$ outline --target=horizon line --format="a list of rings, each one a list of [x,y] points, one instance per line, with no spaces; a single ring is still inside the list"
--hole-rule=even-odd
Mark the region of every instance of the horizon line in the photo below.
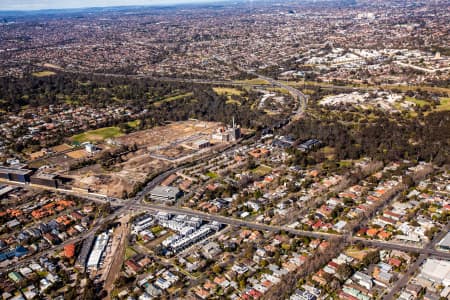
[[[188,0],[175,0],[174,2],[165,4],[161,2],[156,3],[140,4],[134,4],[126,5],[128,4],[118,5],[110,5],[78,6],[62,8],[49,8],[23,9],[17,8],[11,9],[5,8],[7,9],[0,8],[0,13],[12,13],[16,12],[18,13],[49,12],[53,11],[55,12],[60,11],[81,10],[98,9],[119,8],[123,8],[158,7],[167,7],[186,6],[204,4],[217,4],[227,2],[242,2],[247,0],[195,0],[191,2],[185,2]]]

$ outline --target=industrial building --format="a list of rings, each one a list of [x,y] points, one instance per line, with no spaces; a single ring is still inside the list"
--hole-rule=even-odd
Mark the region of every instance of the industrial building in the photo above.
[[[322,146],[322,142],[320,140],[314,139],[310,139],[302,143],[297,146],[297,149],[301,151],[306,152],[316,149]]]
[[[210,142],[207,140],[198,140],[193,143],[194,148],[198,149],[200,149],[198,150],[207,148],[211,146]]]
[[[158,186],[156,186],[150,193],[150,197],[152,200],[170,202],[175,202],[178,198],[182,196],[182,191],[176,187]]]
[[[99,149],[93,144],[89,142],[86,142],[82,144],[85,148],[85,151],[89,153],[90,154],[92,154],[98,151]]]
[[[57,188],[58,186],[61,182],[58,175],[54,174],[43,173],[39,173],[34,175],[30,177],[30,182],[33,184]]]
[[[217,130],[217,132],[212,135],[212,139],[215,140],[223,142],[235,141],[241,138],[241,131],[240,127],[235,124],[234,118],[233,117],[232,127],[221,128]]]
[[[109,234],[106,232],[104,232],[97,236],[97,237],[93,248],[91,252],[88,260],[86,265],[88,269],[98,269],[100,262],[102,256],[105,250],[109,240]]]
[[[0,185],[0,199],[3,196],[9,195],[8,194],[16,189],[16,187],[12,186],[4,185]]]
[[[450,251],[450,232],[439,242],[438,246],[440,249]]]
[[[5,179],[11,181],[26,183],[30,182],[30,177],[33,172],[32,170],[26,169],[20,169],[5,167],[0,167],[0,179]]]
[[[450,261],[434,259],[427,259],[427,261],[423,264],[421,272],[417,278],[427,280],[437,285],[450,286]]]
[[[95,239],[95,236],[91,235],[84,240],[84,241],[79,255],[76,262],[75,266],[80,269],[84,272],[86,267],[87,262],[92,248],[93,243]]]
[[[276,148],[285,149],[292,147],[295,141],[294,138],[293,138],[289,136],[279,136],[274,139],[272,143],[272,146]]]

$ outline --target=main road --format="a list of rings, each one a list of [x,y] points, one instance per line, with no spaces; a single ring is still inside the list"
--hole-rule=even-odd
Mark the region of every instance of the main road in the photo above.
[[[108,73],[89,72],[85,71],[59,68],[52,68],[67,73],[99,76],[119,78],[146,79],[165,82],[188,83],[200,84],[217,85],[246,86],[256,86],[254,87],[269,85],[280,87],[286,89],[292,96],[300,101],[300,104],[294,114],[295,115],[301,115],[306,107],[308,99],[308,96],[292,86],[288,85],[269,77],[258,74],[251,70],[248,70],[238,66],[235,66],[241,71],[268,82],[268,84],[261,83],[253,84],[250,82],[243,82],[227,80],[202,79],[200,78],[180,78],[161,76],[157,76],[146,74],[129,74],[131,75]],[[224,60],[221,60],[222,62],[230,64],[230,63]],[[46,66],[47,68],[51,68],[53,67]]]
[[[219,215],[207,213],[182,207],[169,206],[152,203],[142,203],[131,204],[130,209],[145,211],[163,211],[176,214],[183,214],[198,217],[207,221],[215,221],[232,226],[249,228],[257,230],[275,232],[287,232],[294,235],[327,240],[332,239],[341,239],[351,243],[361,243],[370,246],[379,248],[397,250],[421,254],[421,253],[447,259],[450,259],[450,252],[439,251],[434,248],[434,244],[425,248],[417,246],[407,245],[399,243],[379,240],[371,240],[363,238],[329,233],[300,230],[285,226],[270,225],[232,217],[227,217]],[[443,232],[447,232],[449,230],[443,230]]]

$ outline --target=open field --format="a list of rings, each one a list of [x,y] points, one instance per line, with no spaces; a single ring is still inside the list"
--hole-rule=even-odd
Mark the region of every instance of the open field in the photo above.
[[[128,259],[137,254],[137,252],[130,246],[129,246],[125,248],[125,259]]]
[[[286,95],[289,95],[290,93],[287,89],[278,87],[273,87],[275,88],[269,88],[266,90],[279,93]]]
[[[409,96],[405,97],[405,100],[408,101],[415,103],[417,106],[421,107],[425,105],[430,104],[430,103],[424,100],[417,99],[413,97],[407,97]]]
[[[270,173],[273,170],[269,166],[261,165],[259,166],[253,170],[251,171],[255,174],[259,176],[264,176]]]
[[[63,144],[56,146],[52,147],[52,151],[57,152],[62,152],[72,149],[72,146],[71,146],[67,144]]]
[[[207,175],[206,176],[210,177],[212,179],[216,179],[220,176],[216,173],[214,172],[209,172],[205,174]]]
[[[160,100],[153,103],[155,106],[159,106],[164,103],[167,102],[169,102],[179,100],[187,97],[191,97],[193,94],[194,93],[190,92],[188,93],[187,93],[176,95]]]
[[[102,128],[85,132],[71,137],[70,139],[71,141],[80,143],[87,142],[98,142],[103,141],[109,138],[114,138],[122,135],[122,131],[117,127],[104,127],[106,128]]]
[[[46,151],[42,150],[35,152],[29,154],[29,158],[32,160],[36,160],[37,159],[45,156],[46,155]]]
[[[88,157],[88,153],[83,149],[79,149],[81,150],[77,150],[69,152],[66,155],[71,158],[76,159],[82,159]]]
[[[127,125],[131,127],[131,128],[135,128],[139,126],[140,122],[140,120],[135,120],[133,121],[127,122]]]
[[[38,77],[46,77],[56,75],[56,73],[51,71],[40,71],[42,72],[38,72],[32,73],[33,76]]]
[[[436,111],[449,111],[450,109],[450,97],[446,97],[448,98],[440,98],[440,105],[437,106]]]
[[[235,88],[231,88],[217,87],[213,88],[213,89],[216,94],[221,95],[227,96],[227,99],[226,104],[232,104],[241,105],[241,103],[237,100],[232,98],[232,96],[241,96],[243,92]]]
[[[367,248],[360,250],[356,248],[352,247],[353,248],[349,248],[345,253],[347,255],[351,257],[356,259],[361,260],[369,253],[375,250],[376,249],[368,248]]]
[[[169,159],[177,159],[177,158],[192,154],[196,152],[197,151],[190,148],[187,148],[183,146],[179,146],[177,147],[170,147],[161,149],[154,152],[153,153],[157,155],[160,155]]]
[[[235,88],[230,88],[218,87],[214,87],[213,89],[216,94],[221,95],[236,95],[240,96],[242,93],[243,92]]]

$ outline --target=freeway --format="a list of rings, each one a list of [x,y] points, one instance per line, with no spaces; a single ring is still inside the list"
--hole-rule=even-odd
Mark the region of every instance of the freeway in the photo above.
[[[253,84],[250,82],[243,82],[227,80],[215,80],[196,78],[181,78],[161,76],[157,76],[146,74],[132,74],[128,75],[124,74],[104,73],[94,72],[89,72],[85,71],[68,69],[58,68],[53,68],[49,66],[44,66],[49,69],[52,69],[71,74],[80,74],[97,76],[117,78],[143,79],[147,79],[151,80],[164,82],[185,83],[203,84],[210,85],[221,85],[244,86],[266,86],[271,84],[258,83],[260,84]],[[43,65],[37,65],[42,66]]]
[[[259,78],[267,81],[273,85],[288,90],[291,95],[300,102],[298,107],[296,111],[293,112],[294,115],[301,116],[303,113],[306,107],[308,100],[308,96],[307,96],[303,93],[297,89],[293,87],[280,82],[272,78],[266,76],[260,75],[251,71],[246,71],[246,72]]]
[[[165,82],[188,83],[212,85],[246,86],[263,87],[268,85],[275,86],[286,89],[294,98],[299,100],[300,104],[297,109],[293,114],[296,115],[301,115],[307,105],[308,97],[300,91],[292,86],[288,85],[269,77],[258,74],[252,71],[237,67],[241,71],[257,77],[269,83],[267,84],[262,83],[254,84],[250,82],[243,82],[227,80],[215,80],[195,78],[174,78],[176,77],[155,76],[147,74],[141,74],[131,75],[107,73],[88,72],[79,70],[75,70],[58,68],[53,69],[74,74],[81,74],[99,76],[120,78],[147,79]],[[229,63],[228,62],[221,60],[225,63]],[[52,67],[46,66],[47,69]]]
[[[296,110],[292,113],[294,117],[301,117],[305,111],[308,100],[308,96],[303,93],[297,89],[289,85],[283,83],[275,79],[259,74],[252,70],[246,69],[222,58],[216,57],[217,60],[221,61],[226,64],[232,65],[240,71],[248,74],[252,76],[255,76],[262,80],[269,82],[272,86],[276,86],[287,90],[291,95],[295,99],[299,101],[299,104]]]

